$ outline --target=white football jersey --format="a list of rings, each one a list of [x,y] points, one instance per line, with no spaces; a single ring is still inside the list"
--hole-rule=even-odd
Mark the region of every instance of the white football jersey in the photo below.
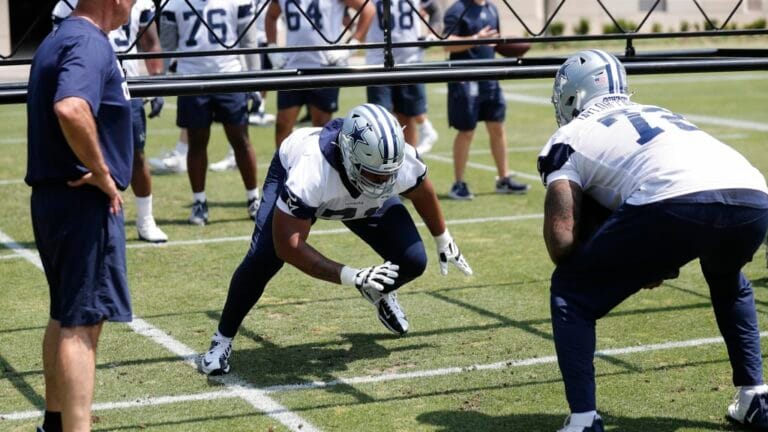
[[[633,205],[642,205],[697,192],[725,189],[747,189],[768,192],[764,176],[735,150],[694,126],[679,115],[659,107],[629,103],[607,103],[599,102],[586,109],[575,119],[558,130],[550,139],[539,156],[538,167],[545,185],[560,179],[567,179],[579,184],[584,191],[606,208],[615,209],[624,202]]]
[[[303,15],[306,14],[325,38],[333,42],[339,37],[343,28],[343,21],[346,11],[346,7],[342,0],[278,0],[286,31],[286,46],[313,45],[329,45]],[[285,53],[287,60],[285,68],[296,68],[317,67],[328,64],[325,51],[289,52]],[[299,10],[297,2],[303,13]]]
[[[411,190],[420,185],[426,175],[426,166],[419,160],[413,147],[406,144],[403,163],[397,174],[396,183],[391,194],[374,199],[358,193],[348,182],[341,160],[340,151],[334,142],[320,140],[322,128],[303,128],[295,131],[282,143],[279,149],[280,162],[286,171],[285,188],[283,193],[277,201],[277,207],[282,211],[302,219],[314,217],[322,219],[347,220],[359,219],[373,215],[382,205],[389,198]],[[350,187],[354,193],[355,197],[350,191]]]
[[[164,29],[168,26],[176,28],[178,38],[177,42],[179,51],[201,51],[224,50],[234,45],[242,29],[250,23],[254,16],[254,3],[250,0],[188,0],[195,10],[191,9],[186,0],[168,0],[160,15],[164,23]],[[220,56],[188,57],[178,57],[177,73],[184,74],[218,73],[223,72],[239,72],[243,69],[238,57],[230,54]],[[210,32],[203,21],[207,24],[214,33]]]
[[[421,35],[421,28],[422,24],[418,10],[414,10],[406,0],[391,0],[391,28],[392,42],[408,42],[417,41]],[[382,17],[384,4],[383,0],[375,0],[376,16],[367,33],[366,42],[384,42],[384,38]],[[400,64],[421,62],[423,49],[417,47],[393,48],[393,55],[395,63]],[[366,53],[366,63],[380,65],[384,63],[384,49],[369,49]],[[411,1],[415,6],[420,3],[416,0]]]
[[[126,53],[126,48],[131,47],[127,53],[136,53],[137,49],[135,43],[139,30],[149,25],[154,18],[155,10],[155,6],[153,0],[137,0],[131,11],[128,22],[119,28],[112,31],[107,35],[111,44],[116,53]],[[54,7],[52,14],[53,28],[57,28],[59,23],[69,16],[73,8],[77,6],[79,0],[60,0]],[[139,60],[123,60],[122,64],[127,76],[131,77],[140,75]]]

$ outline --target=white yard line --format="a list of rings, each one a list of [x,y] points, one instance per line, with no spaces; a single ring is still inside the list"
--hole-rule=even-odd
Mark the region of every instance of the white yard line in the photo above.
[[[161,248],[207,244],[213,244],[231,242],[243,242],[250,241],[251,236],[237,236],[233,237],[220,237],[205,239],[171,241],[164,243],[149,243],[145,242],[128,244],[127,249]],[[499,216],[451,220],[445,221],[448,226],[456,225],[518,221],[543,218],[543,214],[539,213],[534,214]],[[17,253],[0,256],[0,260],[23,259],[39,259],[36,249],[25,249],[14,243],[17,247],[11,246],[7,247],[11,249],[17,250]],[[321,235],[331,235],[352,233],[346,228],[337,228],[335,229],[323,229],[311,231],[310,235],[314,236]],[[426,225],[422,222],[418,222],[415,226],[422,227]],[[3,238],[0,235],[0,244],[6,244]],[[23,254],[18,252],[18,249],[23,249]],[[29,258],[25,254],[30,254]],[[38,268],[42,269],[42,265]]]
[[[258,410],[284,425],[290,430],[296,432],[319,432],[317,428],[276,401],[268,397],[264,391],[254,387],[249,383],[233,374],[215,380],[222,383],[229,390]],[[158,328],[138,317],[134,317],[133,321],[128,324],[131,329],[141,335],[149,338],[167,350],[182,358],[190,366],[196,369],[195,359],[197,352]],[[34,251],[22,247],[2,231],[0,231],[0,244],[8,247],[41,270],[43,269],[39,257]]]
[[[696,123],[716,125],[747,130],[752,130],[762,132],[768,132],[768,123],[757,122],[744,120],[694,114],[681,114],[686,118]],[[552,106],[551,102],[546,98],[516,93],[504,92],[505,100],[510,101],[543,106]]]
[[[698,83],[705,82],[723,82],[763,80],[768,79],[768,74],[757,74],[753,73],[737,74],[732,74],[730,72],[725,80],[722,75],[697,75],[693,78],[686,76],[669,76],[661,78],[657,78],[634,76],[630,77],[632,85],[660,84],[661,85],[667,84],[688,83],[694,82]],[[506,90],[515,90],[513,91],[526,90],[545,89],[552,90],[552,79],[536,83],[513,84],[508,81],[503,81],[502,88]],[[443,90],[447,93],[447,89]]]
[[[355,385],[414,379],[420,379],[468,373],[478,371],[501,370],[513,368],[557,363],[556,355],[523,359],[514,359],[492,363],[424,370],[402,373],[395,373],[344,378],[326,381],[312,381],[303,383],[279,385],[249,390],[266,394],[330,388],[341,385]],[[240,391],[232,389],[218,391],[184,395],[143,398],[136,400],[93,404],[93,411],[124,409],[189,402],[204,401],[242,397]],[[596,357],[616,356],[657,351],[696,347],[723,343],[723,339],[719,337],[713,337],[644,345],[602,350],[595,352]],[[0,414],[0,419],[11,420],[21,420],[41,417],[43,412],[34,410]],[[762,332],[759,337],[764,338],[768,336],[768,332]]]
[[[453,163],[453,158],[448,156],[443,156],[436,154],[427,154],[421,157],[425,159],[433,160],[442,162],[447,163]],[[478,169],[491,172],[497,172],[496,167],[494,166],[468,161],[466,166]],[[509,173],[515,176],[527,179],[532,180],[540,181],[541,179],[538,175],[534,175],[510,170]]]

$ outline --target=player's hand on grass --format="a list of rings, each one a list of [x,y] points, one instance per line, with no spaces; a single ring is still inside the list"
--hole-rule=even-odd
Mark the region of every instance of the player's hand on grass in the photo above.
[[[378,291],[384,291],[387,285],[393,285],[398,276],[399,266],[388,261],[380,265],[368,267],[360,269],[344,266],[341,271],[340,278],[342,284],[347,285],[354,286],[359,289],[368,289],[372,288]]]
[[[457,267],[464,275],[472,275],[473,271],[462,254],[456,243],[448,231],[447,229],[442,235],[435,237],[439,261],[440,271],[442,275],[447,275],[448,271],[448,264],[450,263]]]

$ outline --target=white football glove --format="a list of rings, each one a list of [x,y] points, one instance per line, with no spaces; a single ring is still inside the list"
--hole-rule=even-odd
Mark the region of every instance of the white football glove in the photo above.
[[[348,64],[348,60],[354,51],[354,49],[345,49],[347,50],[342,50],[324,51],[325,56],[327,64],[333,66],[345,66]],[[358,45],[360,42],[356,39],[352,37],[347,44],[347,46],[351,46]]]
[[[440,271],[442,275],[447,275],[449,262],[456,266],[458,269],[466,275],[472,275],[473,271],[467,262],[453,239],[447,229],[444,233],[434,238],[436,242],[439,261]]]
[[[276,52],[268,52],[267,56],[271,64],[273,69],[282,69],[287,62],[287,58],[284,53]],[[277,48],[277,43],[271,43],[266,46],[269,48]]]
[[[393,285],[398,275],[399,266],[388,261],[380,265],[368,267],[360,269],[344,266],[341,271],[340,276],[341,283],[344,285],[354,286],[359,289],[368,289],[372,288],[378,291],[383,291],[386,285]]]

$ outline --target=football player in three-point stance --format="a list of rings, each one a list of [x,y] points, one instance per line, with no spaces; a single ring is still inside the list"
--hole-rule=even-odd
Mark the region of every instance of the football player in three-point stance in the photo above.
[[[152,183],[149,168],[145,159],[146,127],[145,113],[142,99],[136,98],[131,100],[134,149],[134,156],[132,170],[131,187],[135,196],[137,211],[136,225],[139,239],[150,242],[165,242],[169,238],[157,225],[153,215]],[[151,0],[137,0],[131,12],[129,21],[119,28],[110,32],[108,38],[115,52],[123,52],[131,46],[129,53],[136,53],[137,34],[143,32],[137,44],[145,52],[160,52],[160,46],[156,26],[153,22],[156,7]],[[78,4],[77,0],[61,0],[55,6],[52,12],[52,21],[55,28],[67,17]],[[140,75],[138,60],[123,60],[122,65],[128,78]],[[163,72],[162,59],[146,59],[145,64],[149,75],[157,75]],[[159,115],[164,104],[163,97],[156,97],[149,100],[151,109],[148,117],[153,118]]]
[[[544,238],[551,260],[557,265],[551,280],[551,311],[555,346],[571,413],[561,432],[603,432],[604,425],[596,410],[595,381],[593,359],[596,346],[595,321],[642,288],[653,288],[676,276],[683,265],[698,258],[709,289],[716,320],[727,347],[734,385],[739,388],[733,403],[727,409],[727,418],[757,430],[768,430],[768,388],[763,381],[760,339],[752,287],[741,270],[759,248],[768,228],[768,190],[764,177],[742,155],[674,113],[660,107],[637,104],[629,101],[625,68],[613,55],[597,50],[587,50],[569,57],[556,74],[552,99],[559,128],[541,152],[537,165],[546,188]],[[612,211],[603,224],[589,237],[581,236],[582,198],[586,195]]]
[[[248,136],[247,93],[231,93],[196,96],[182,96],[178,97],[177,126],[187,129],[189,148],[187,156],[187,170],[193,194],[193,203],[189,223],[202,226],[208,222],[208,208],[205,190],[206,172],[208,167],[207,148],[210,136],[210,127],[213,121],[221,122],[228,140],[235,153],[235,158],[246,190],[247,210],[250,217],[255,218],[259,200],[256,176],[256,156]],[[233,45],[241,34],[239,46],[245,48],[257,47],[255,32],[245,30],[254,18],[254,7],[251,0],[189,0],[190,7],[185,0],[168,0],[161,14],[161,38],[164,50],[199,51],[222,50]],[[177,74],[189,74],[241,72],[242,66],[237,56],[208,56],[204,57],[184,57],[178,59]],[[245,59],[249,70],[260,69],[258,54],[248,54]]]
[[[302,128],[290,135],[280,146],[273,159],[264,183],[262,200],[248,252],[233,275],[219,324],[208,351],[200,359],[200,370],[207,374],[229,373],[232,341],[243,320],[259,299],[269,281],[286,262],[315,278],[354,287],[376,308],[379,319],[391,332],[401,335],[409,331],[409,323],[397,299],[396,289],[422,275],[428,261],[422,240],[409,213],[398,197],[402,195],[409,198],[437,243],[441,273],[447,274],[449,262],[468,275],[473,273],[448,231],[432,184],[426,175],[426,166],[419,160],[413,147],[405,143],[400,126],[392,115],[380,105],[366,104],[353,108],[345,118],[334,119],[321,128]],[[362,268],[356,268],[336,262],[324,256],[306,242],[313,223],[318,218],[340,221],[376,251],[385,260],[383,264]]]

